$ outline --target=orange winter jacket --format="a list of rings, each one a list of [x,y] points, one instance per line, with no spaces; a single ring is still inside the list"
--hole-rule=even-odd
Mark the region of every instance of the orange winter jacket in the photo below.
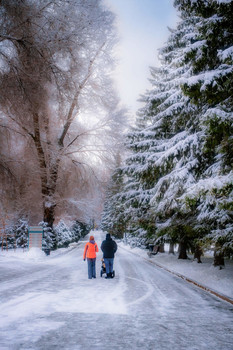
[[[98,249],[98,248],[97,244],[95,242],[91,243],[93,242],[89,242],[87,243],[86,244],[84,250],[83,259],[89,258],[91,259],[96,258],[96,252],[100,251]]]

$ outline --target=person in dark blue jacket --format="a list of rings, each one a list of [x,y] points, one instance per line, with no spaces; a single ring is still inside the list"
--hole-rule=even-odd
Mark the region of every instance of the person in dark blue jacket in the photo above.
[[[109,233],[106,234],[106,239],[102,242],[101,247],[102,252],[103,250],[103,256],[106,269],[106,274],[108,275],[104,278],[112,278],[114,277],[113,272],[113,268],[114,256],[117,250],[117,246],[116,242],[112,239]]]

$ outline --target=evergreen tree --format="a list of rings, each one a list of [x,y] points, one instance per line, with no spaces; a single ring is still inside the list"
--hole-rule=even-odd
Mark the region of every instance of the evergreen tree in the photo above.
[[[43,227],[43,234],[42,245],[42,249],[57,249],[57,241],[56,232],[49,226],[47,222],[42,222],[38,224]]]
[[[29,229],[28,225],[28,221],[24,219],[19,219],[17,223],[16,223],[13,228],[12,237],[14,234],[15,239],[15,243],[16,247],[25,248],[29,247],[28,246],[28,229]]]
[[[233,24],[232,20],[233,6],[233,1],[194,1],[176,0],[175,4],[181,12],[183,17],[198,16],[202,19],[197,29],[199,38],[195,49],[191,49],[186,52],[186,61],[191,63],[192,71],[192,77],[185,80],[183,86],[183,91],[201,111],[201,122],[204,133],[204,141],[202,149],[204,164],[201,175],[196,183],[188,189],[183,202],[188,214],[192,211],[196,211],[198,226],[209,234],[207,237],[212,239],[216,246],[216,259],[219,254],[228,253],[233,250],[233,168],[233,126],[232,122],[233,118]]]
[[[74,241],[74,237],[71,231],[65,223],[61,220],[55,228],[56,235],[57,239],[57,247],[59,248],[68,247],[69,244]]]
[[[152,237],[156,240],[166,239],[172,243],[180,242],[180,258],[187,258],[187,248],[196,249],[195,254],[200,256],[200,242],[205,238],[213,240],[220,252],[231,252],[233,239],[232,216],[233,173],[232,168],[232,72],[232,1],[178,0],[174,2],[181,13],[181,20],[176,29],[172,30],[166,45],[160,51],[161,68],[151,68],[151,79],[152,89],[145,94],[141,100],[144,104],[137,114],[136,126],[127,136],[127,146],[130,152],[123,168],[124,180],[121,193],[114,195],[115,206],[120,205],[125,207],[123,218],[126,225],[126,231],[139,237]]]
[[[25,219],[20,219],[17,221],[12,225],[6,225],[5,228],[5,236],[0,236],[0,244],[4,249],[27,248],[28,246],[28,221]]]
[[[201,141],[201,132],[198,121],[198,107],[190,105],[190,99],[183,94],[180,87],[183,77],[190,75],[190,65],[185,63],[185,51],[188,45],[192,44],[196,39],[194,28],[200,19],[196,17],[181,22],[176,30],[172,31],[166,46],[160,50],[161,68],[151,68],[152,82],[153,89],[143,97],[145,105],[138,113],[137,128],[128,137],[129,141],[128,146],[132,153],[128,158],[126,162],[125,172],[128,177],[128,182],[125,195],[129,204],[129,211],[136,227],[141,228],[140,235],[144,229],[144,235],[151,237],[155,236],[155,232],[159,235],[169,234],[170,240],[175,240],[185,244],[190,233],[186,226],[190,224],[190,219],[180,214],[178,199],[190,185],[195,182],[195,177],[200,165],[199,145]],[[191,236],[195,236],[193,229]],[[133,231],[138,235],[138,230]]]
[[[78,242],[80,239],[81,238],[85,236],[89,233],[91,229],[91,225],[89,224],[84,223],[78,220],[76,220],[73,224],[71,228],[71,230],[74,234],[75,239],[75,242]]]
[[[111,180],[108,187],[104,208],[101,221],[101,229],[115,236],[115,237],[122,238],[125,231],[125,208],[121,199],[121,195],[123,188],[123,176],[122,171],[120,167],[121,160],[119,154],[118,156],[117,164],[118,166],[113,173]]]

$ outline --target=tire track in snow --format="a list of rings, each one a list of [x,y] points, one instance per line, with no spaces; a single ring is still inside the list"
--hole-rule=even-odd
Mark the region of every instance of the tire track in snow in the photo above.
[[[148,298],[153,294],[154,290],[153,286],[151,284],[139,279],[127,276],[124,276],[128,279],[133,280],[137,282],[141,283],[147,287],[147,289],[146,293],[142,296],[138,298],[131,302],[126,303],[127,306],[131,306],[135,304],[138,304],[142,302]]]

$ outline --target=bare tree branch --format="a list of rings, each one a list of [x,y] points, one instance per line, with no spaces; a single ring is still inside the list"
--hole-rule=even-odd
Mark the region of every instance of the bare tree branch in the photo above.
[[[28,135],[34,139],[34,135],[30,132],[29,131],[28,129],[17,120],[11,115],[8,115],[9,119],[10,119],[15,123]]]
[[[78,101],[79,96],[81,93],[92,73],[92,68],[95,62],[95,61],[103,48],[105,44],[105,41],[99,48],[96,53],[92,60],[89,63],[89,64],[86,76],[80,84],[75,94],[69,110],[68,112],[67,119],[60,137],[58,141],[58,145],[59,143],[60,147],[64,147],[64,139],[71,125],[73,120],[75,117],[75,115],[73,115],[73,110],[74,112],[75,107],[77,107]]]

